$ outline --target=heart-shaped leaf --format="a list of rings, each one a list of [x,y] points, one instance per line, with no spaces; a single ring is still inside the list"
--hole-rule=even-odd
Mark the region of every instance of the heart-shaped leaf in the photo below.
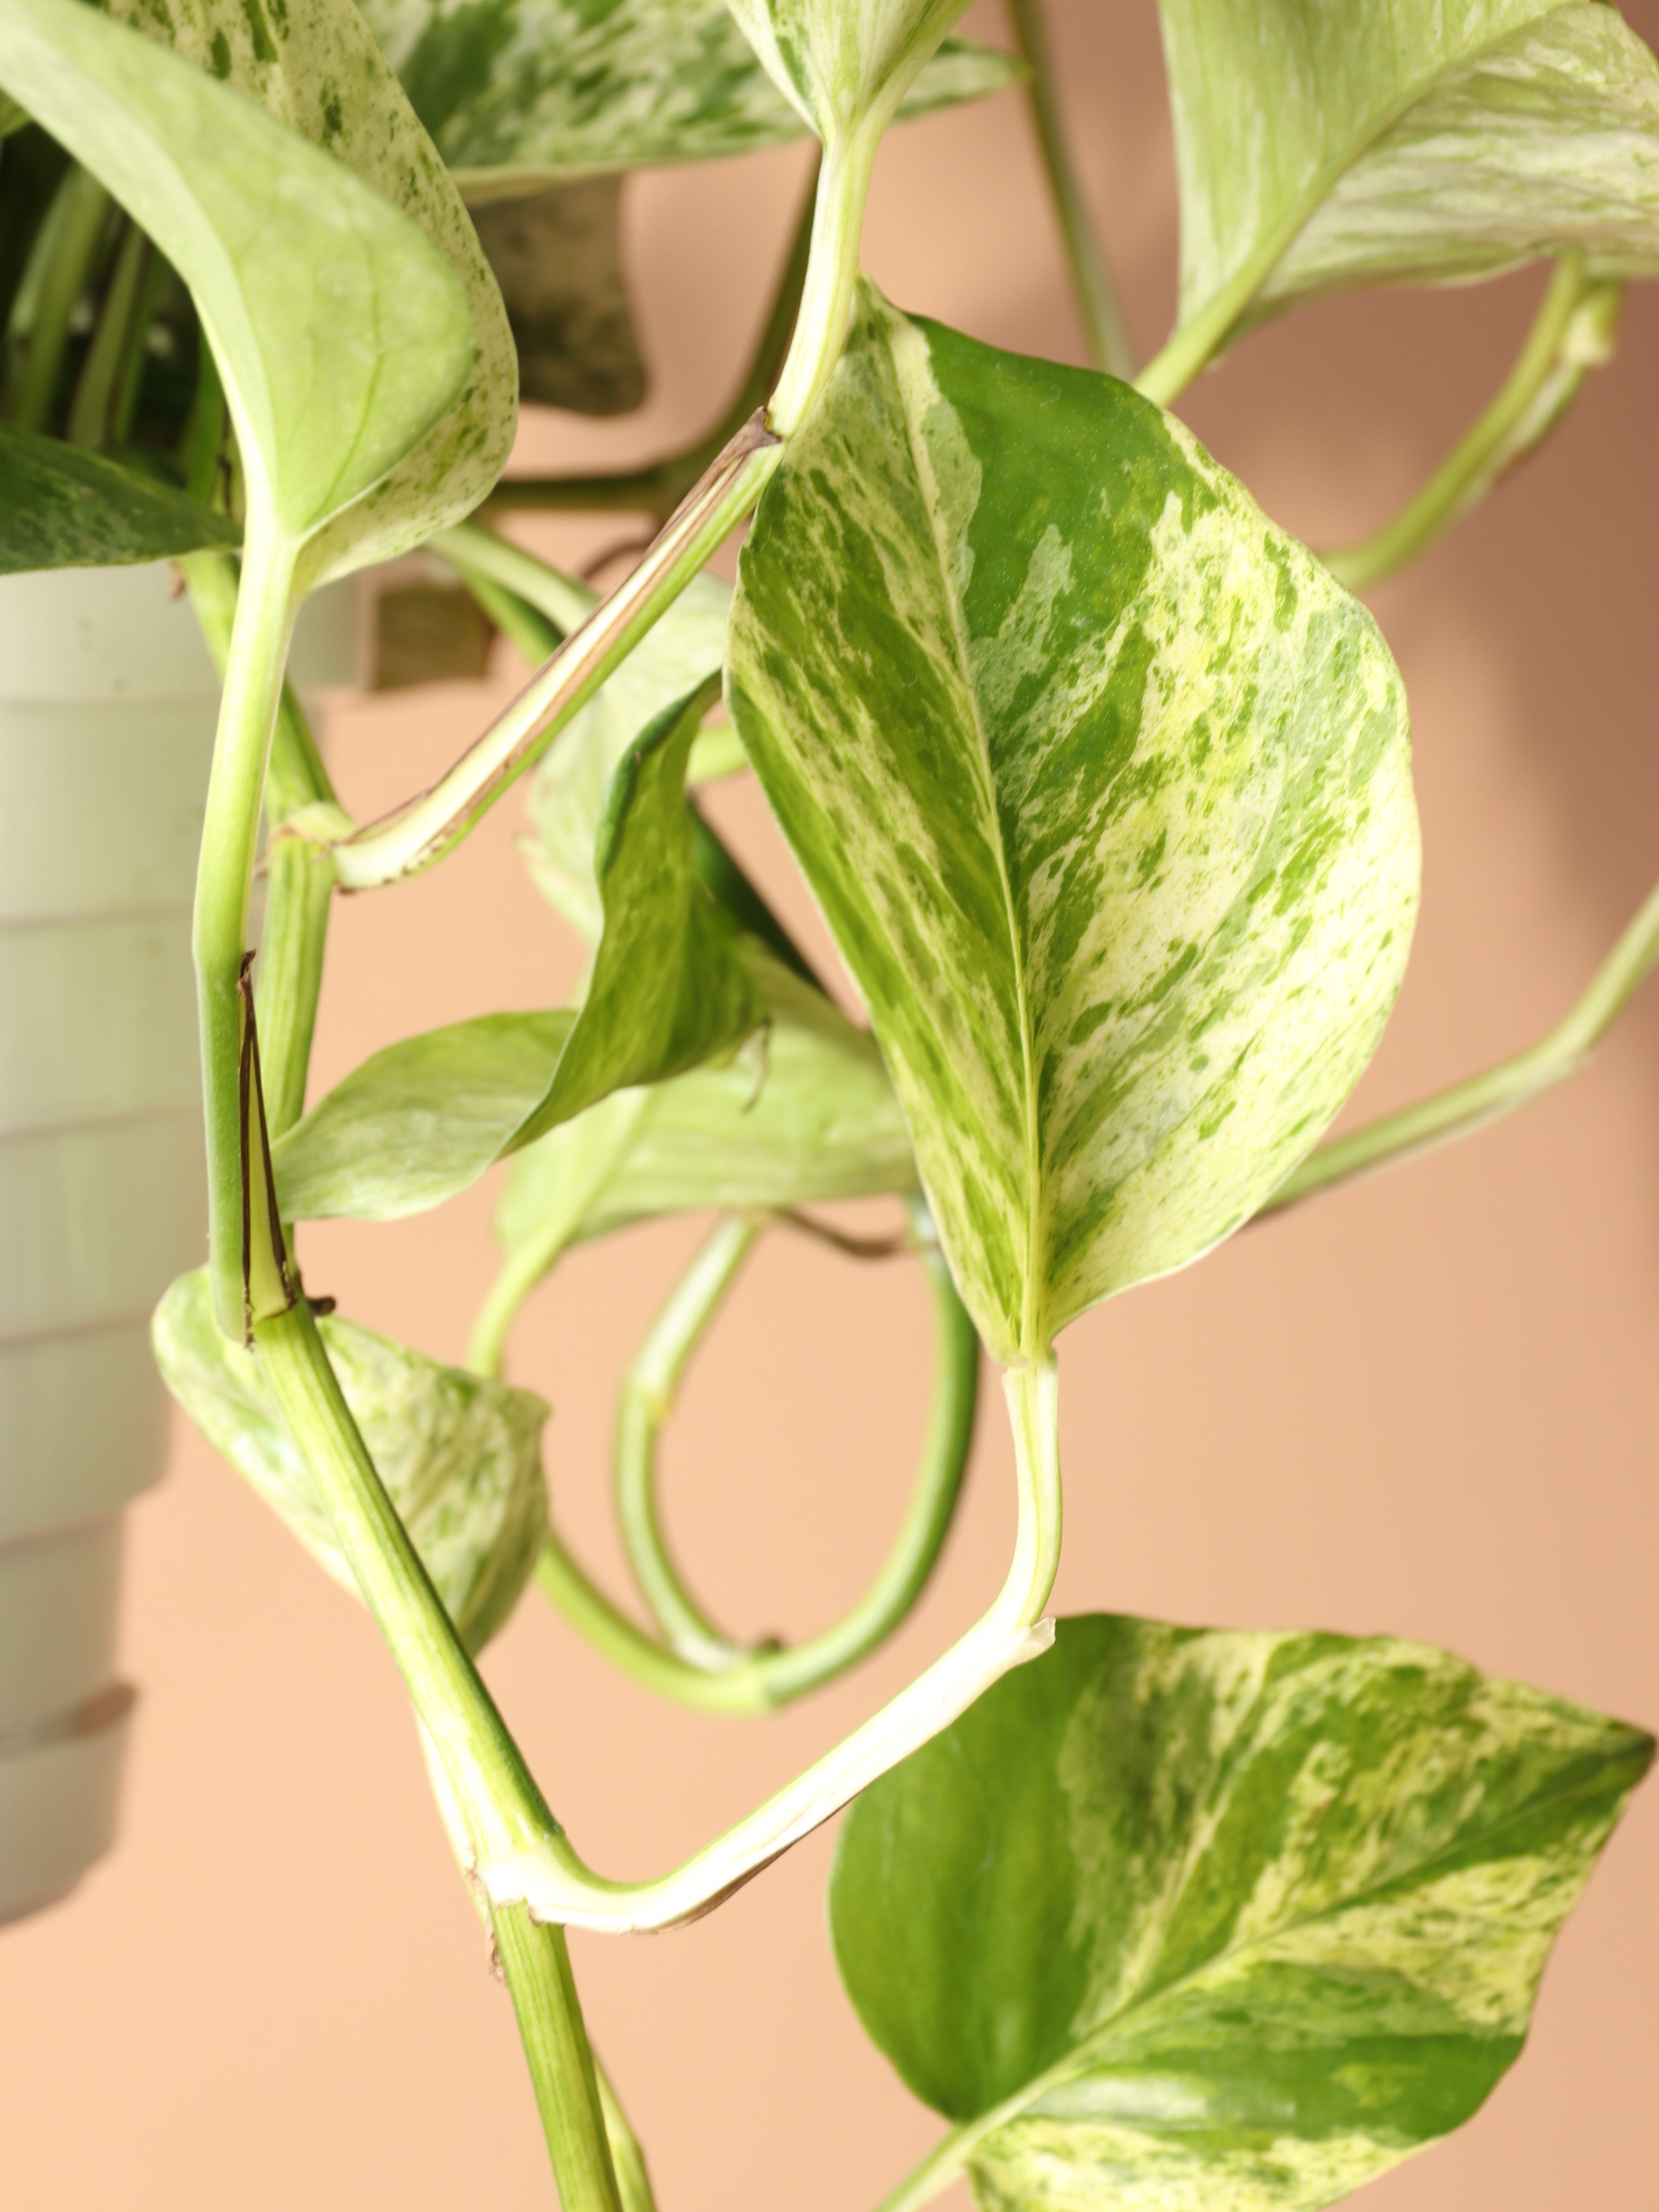
[[[912,1127],[923,1178],[962,1294],[988,1344],[1004,1358],[1042,1355],[1056,1329],[1096,1300],[1194,1258],[1249,1217],[1316,1139],[1365,1063],[1399,982],[1415,907],[1418,854],[1404,702],[1393,662],[1366,614],[1170,418],[1114,380],[1006,355],[897,313],[865,287],[847,355],[771,480],[743,554],[729,638],[728,696],[741,738],[863,993]]]
[[[701,1069],[644,1090],[621,1091],[537,1140],[515,1163],[503,1204],[502,1232],[510,1243],[530,1237],[563,1195],[612,1110],[631,1130],[629,1150],[610,1164],[603,1198],[572,1227],[571,1242],[654,1214],[700,1208],[787,1206],[915,1188],[915,1176],[902,1117],[872,1040],[810,988],[754,948],[747,955],[763,987],[769,1018],[762,1071],[744,1061]],[[387,1219],[428,1210],[473,1184],[501,1154],[546,1093],[574,1017],[561,1013],[489,1016],[401,1042],[365,1061],[272,1147],[283,1218]]]
[[[513,1136],[514,1150],[618,1089],[671,1077],[709,1060],[730,1056],[764,1018],[764,1003],[731,920],[708,896],[696,873],[694,826],[684,799],[690,752],[718,679],[663,709],[629,746],[614,774],[593,855],[604,922],[584,1001],[543,1101]]]
[[[840,1837],[830,1901],[837,1960],[865,2027],[918,2095],[961,2124],[949,2156],[970,2168],[981,2203],[1005,2212],[1157,2206],[1159,2212],[1315,2212],[1469,2118],[1520,2051],[1547,1952],[1654,1748],[1647,1735],[1417,1644],[1321,1635],[1194,1631],[1122,1617],[1064,1620],[1051,1654],[1003,1678],[962,1719],[857,1801]]]
[[[446,1607],[470,1650],[477,1650],[505,1625],[532,1572],[546,1531],[546,1497],[538,1443],[550,1408],[535,1395],[446,1367],[356,1324],[331,1317],[319,1322],[335,1372],[379,1473]],[[265,1389],[258,1354],[227,1340],[216,1323],[205,1270],[179,1278],[157,1307],[152,1334],[157,1363],[173,1394],[201,1431],[253,1486],[329,1573],[349,1590],[357,1589],[305,1460],[290,1439]]]
[[[234,546],[241,533],[226,517],[161,481],[86,450],[0,422],[0,574],[59,568],[100,566],[156,561],[207,548]]]
[[[733,155],[799,137],[804,126],[793,106],[773,84],[722,0],[617,0],[599,9],[580,0],[368,0],[363,13],[399,73],[416,111],[471,198],[580,174]],[[1012,57],[958,41],[947,43],[917,78],[902,112],[911,115],[997,91],[1024,74]]]
[[[709,692],[708,684],[660,713],[625,752],[613,777],[594,863],[603,925],[585,997],[577,1012],[490,1015],[405,1041],[372,1055],[273,1146],[273,1165],[287,1218],[342,1213],[373,1219],[428,1208],[471,1184],[494,1162],[618,1091],[671,1078],[708,1060],[728,1058],[767,1016],[753,951],[696,879],[693,825],[683,797],[685,766]]]
[[[188,283],[214,348],[236,421],[250,492],[290,546],[308,541],[304,569],[309,581],[398,551],[471,507],[492,483],[510,445],[515,406],[511,344],[499,298],[454,190],[349,0],[291,0],[268,17],[257,0],[180,0],[161,18],[127,0],[146,37],[72,0],[14,0],[0,25],[0,77],[125,204]]]
[[[1304,296],[1366,282],[1455,282],[1576,247],[1610,274],[1659,268],[1659,65],[1613,8],[1583,0],[1488,0],[1447,9],[1436,0],[1408,0],[1385,11],[1298,0],[1160,0],[1176,124],[1182,198],[1182,324],[1225,331]]]
[[[520,397],[526,401],[596,416],[617,415],[641,405],[647,382],[623,279],[620,234],[620,176],[582,179],[479,206],[473,222],[501,291],[518,354]]]
[[[463,288],[473,338],[471,372],[458,396],[414,447],[309,549],[306,567],[313,580],[392,557],[470,512],[493,486],[512,448],[518,416],[514,349],[500,294],[456,186],[355,5],[344,0],[171,0],[161,15],[150,0],[105,0],[111,11],[149,35],[160,35],[201,69],[221,76],[337,159],[415,222]],[[387,397],[425,377],[435,382],[438,362],[410,356],[396,319],[383,319],[376,328],[335,334],[335,349],[349,342],[359,366],[365,344],[372,352],[374,424]],[[331,397],[339,368],[331,354],[317,361],[314,382]],[[382,282],[398,283],[395,265],[382,271]]]
[[[964,11],[968,0],[728,0],[729,6],[776,85],[826,145],[868,123],[883,128],[929,57]]]
[[[700,1070],[643,1091],[621,1092],[519,1153],[511,1164],[495,1222],[496,1235],[509,1256],[526,1247],[546,1252],[661,1215],[706,1209],[736,1212],[787,1208],[915,1189],[916,1170],[904,1120],[873,1042],[817,990],[777,964],[757,957],[769,1008],[763,1081],[744,1062]],[[607,1115],[627,1141],[612,1143]],[[580,1192],[580,1208],[571,1209],[571,1191]]]

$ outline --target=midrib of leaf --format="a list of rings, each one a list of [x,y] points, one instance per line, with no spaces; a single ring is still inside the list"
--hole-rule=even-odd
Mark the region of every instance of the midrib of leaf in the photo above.
[[[1373,128],[1317,173],[1303,196],[1261,246],[1190,322],[1177,328],[1170,343],[1138,380],[1138,389],[1163,404],[1169,404],[1201,368],[1246,310],[1328,194],[1364,155],[1437,85],[1454,74],[1473,69],[1487,56],[1525,35],[1546,18],[1565,11],[1563,6],[1541,7],[1525,24],[1512,27],[1444,67],[1426,72],[1377,121]],[[1158,373],[1166,360],[1170,365],[1162,375]]]
[[[1154,1979],[1128,1995],[1073,2049],[989,2112],[958,2124],[938,2148],[933,2158],[949,2158],[951,2171],[966,2162],[986,2137],[1022,2115],[1045,2095],[1091,2071],[1091,2061],[1126,2020],[1160,2001],[1196,1987],[1221,1968],[1249,1961],[1251,1956],[1358,1908],[1404,1882],[1419,1883],[1425,1875],[1475,1846],[1489,1844],[1525,1820],[1583,1795],[1603,1778],[1593,1774],[1530,1799],[1483,1829],[1478,1828],[1383,1878],[1364,1883],[1320,1911],[1307,1912],[1254,1938],[1225,1946],[1186,1972],[1161,1983]],[[1183,1878],[1162,1916],[1164,1934],[1186,1885]]]
[[[1025,1194],[1024,1222],[1024,1281],[1022,1286],[1021,1353],[1028,1361],[1043,1358],[1049,1349],[1042,1325],[1036,1259],[1047,1244],[1047,1211],[1038,1139],[1035,1054],[1021,936],[1002,834],[988,740],[973,678],[971,653],[964,624],[964,611],[955,592],[937,501],[928,495],[934,479],[932,462],[912,408],[910,386],[890,343],[888,351],[894,366],[913,469],[921,487],[963,686],[972,720],[981,781],[981,798],[1001,890],[1015,990],[1022,1057]],[[942,406],[951,404],[933,377],[931,351],[919,331],[912,334],[927,355],[929,386]]]

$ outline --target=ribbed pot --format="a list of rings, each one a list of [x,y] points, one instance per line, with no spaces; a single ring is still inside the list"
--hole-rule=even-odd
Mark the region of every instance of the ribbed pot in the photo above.
[[[219,687],[187,601],[173,596],[171,568],[157,566],[0,577],[0,1921],[62,1897],[111,1844],[134,1692],[114,1676],[123,1508],[161,1472],[167,1402],[148,1353],[149,1314],[167,1282],[204,1256],[204,1162],[189,915]],[[349,682],[356,662],[356,598],[344,590],[312,603],[295,644],[295,674],[302,684]]]

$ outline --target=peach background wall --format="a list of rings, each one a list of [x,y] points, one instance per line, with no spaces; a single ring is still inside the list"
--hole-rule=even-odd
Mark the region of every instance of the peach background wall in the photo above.
[[[1057,1601],[1207,1622],[1398,1631],[1651,1725],[1659,1717],[1653,1501],[1659,1434],[1659,991],[1652,988],[1577,1083],[1471,1144],[1248,1233],[1197,1269],[1089,1316],[1064,1340],[1068,1540]],[[370,1625],[182,1427],[168,1481],[132,1516],[127,1656],[144,1694],[121,1844],[67,1905],[0,1936],[0,2193],[21,2212],[244,2212],[549,2204],[552,2193],[509,2014],[431,1813],[400,1690]],[[1636,290],[1620,353],[1541,459],[1412,574],[1374,595],[1413,698],[1428,860],[1416,963],[1359,1109],[1380,1111],[1531,1040],[1574,997],[1659,868],[1659,735],[1655,719],[1659,297]],[[647,1942],[574,1943],[592,2028],[647,2143],[665,2212],[841,2212],[876,2203],[936,2132],[863,2039],[835,1983],[821,1907],[830,1838],[819,1836],[698,1928]],[[714,1606],[741,1630],[803,1632],[858,1592],[895,1524],[926,1398],[927,1318],[919,1281],[776,1240],[764,1249],[692,1377],[666,1460],[672,1527]],[[557,1811],[602,1869],[641,1874],[678,1860],[831,1741],[973,1618],[998,1581],[1012,1519],[1000,1408],[989,1395],[965,1509],[935,1588],[898,1643],[850,1682],[764,1728],[670,1711],[605,1670],[532,1594],[487,1666]],[[1188,418],[1276,516],[1316,542],[1363,532],[1413,489],[1508,367],[1538,287],[1535,276],[1452,295],[1360,298],[1301,314],[1252,340],[1188,399]],[[1638,2202],[1651,2161],[1659,1995],[1658,1791],[1632,1814],[1551,1966],[1531,2051],[1469,2130],[1366,2191],[1366,2212],[1538,2212]],[[609,463],[659,448],[714,413],[747,343],[792,216],[802,161],[793,153],[642,181],[630,204],[630,251],[656,395],[625,424],[533,422],[525,445],[542,462]],[[1079,357],[1020,104],[1008,100],[905,130],[884,155],[866,258],[890,295],[1006,347]],[[515,860],[511,801],[438,876],[343,908],[336,930],[316,1073],[324,1083],[396,1036],[481,1011],[556,1002],[575,954]],[[514,1368],[555,1401],[547,1461],[559,1516],[599,1572],[623,1587],[604,1497],[607,1392],[696,1232],[677,1224],[580,1254],[533,1305]],[[1174,199],[1152,7],[1076,0],[1056,9],[1068,100],[1144,352],[1172,313]],[[307,1275],[356,1316],[454,1357],[490,1270],[487,1190],[423,1222],[309,1233]],[[505,663],[485,685],[337,708],[329,734],[348,802],[367,809],[418,786],[513,684]],[[799,927],[813,927],[751,791],[729,791],[719,811]],[[538,541],[568,558],[604,544],[617,524],[550,526]]]

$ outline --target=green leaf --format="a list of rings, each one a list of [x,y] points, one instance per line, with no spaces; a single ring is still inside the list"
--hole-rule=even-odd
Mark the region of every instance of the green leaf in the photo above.
[[[1388,9],[1331,8],[1314,0],[1160,0],[1174,108],[1182,198],[1182,325],[1219,313],[1218,337],[1254,303],[1254,319],[1301,297],[1366,283],[1461,281],[1576,247],[1611,272],[1650,272],[1659,263],[1659,65],[1613,8],[1579,0],[1543,7],[1535,0],[1485,0],[1449,9],[1435,0],[1406,0]]]
[[[530,1235],[579,1157],[600,1139],[607,1113],[637,1122],[632,1146],[605,1190],[601,1207],[572,1233],[586,1237],[652,1214],[711,1206],[782,1206],[915,1188],[915,1176],[904,1123],[873,1042],[818,994],[752,947],[747,956],[763,989],[769,1016],[762,1075],[745,1061],[700,1069],[641,1091],[623,1091],[538,1139],[515,1164],[503,1206],[510,1239]],[[272,1147],[279,1200],[284,1218],[392,1218],[430,1209],[473,1183],[506,1151],[546,1093],[575,1018],[562,1012],[489,1016],[398,1043],[366,1060]]]
[[[363,13],[403,79],[415,108],[471,198],[575,175],[734,155],[801,136],[801,118],[769,78],[722,0],[617,0],[601,9],[580,0],[368,0]],[[1024,72],[1012,57],[961,42],[949,42],[916,80],[902,112],[911,115],[986,94],[1018,81]]]
[[[729,638],[728,696],[744,746],[860,985],[910,1121],[925,1184],[964,1302],[1003,1359],[1042,1353],[1055,1330],[1094,1301],[1197,1256],[1252,1214],[1333,1115],[1373,1048],[1403,967],[1416,901],[1418,850],[1404,702],[1396,672],[1370,619],[1174,421],[1111,379],[1003,354],[896,313],[865,286],[847,356],[771,481],[743,554]]]
[[[613,777],[593,855],[604,923],[586,996],[543,1102],[513,1136],[514,1150],[619,1089],[675,1075],[708,1060],[731,1055],[765,1017],[761,991],[742,954],[733,923],[708,895],[696,876],[693,823],[684,802],[685,769],[717,678],[656,715],[625,753]]]
[[[1520,2051],[1547,1952],[1654,1748],[1647,1735],[1417,1644],[1322,1635],[1194,1631],[1117,1616],[1062,1620],[1053,1653],[1005,1677],[959,1721],[860,1798],[843,1827],[832,1876],[830,1916],[840,1968],[866,2027],[919,2096],[965,2126],[956,2145],[988,2209],[1158,2207],[1158,2212],[1315,2212],[1469,2118]]]
[[[491,1164],[618,1090],[671,1078],[707,1060],[729,1056],[767,1017],[752,951],[695,878],[692,827],[683,794],[685,765],[706,698],[706,687],[659,714],[623,757],[600,826],[596,866],[604,924],[585,998],[577,1012],[489,1015],[404,1041],[370,1056],[273,1146],[272,1159],[285,1218],[386,1218],[428,1208],[475,1182]]]
[[[456,192],[349,0],[289,0],[267,15],[258,0],[177,0],[159,16],[137,0],[121,0],[145,37],[71,0],[9,0],[0,36],[0,78],[107,186],[150,234],[191,287],[228,387],[250,487],[290,544],[308,539],[307,581],[391,556],[470,508],[491,484],[511,444],[515,406],[511,343],[496,291]]]
[[[826,145],[871,122],[879,131],[892,116],[901,99],[947,32],[964,11],[969,0],[728,0],[728,5],[777,87]]]
[[[779,965],[756,955],[769,1012],[763,1081],[744,1062],[702,1069],[642,1091],[622,1091],[528,1147],[512,1162],[495,1224],[508,1257],[521,1248],[558,1249],[664,1214],[704,1210],[780,1209],[915,1189],[917,1174],[904,1120],[874,1042],[818,992]],[[605,1164],[602,1179],[590,1171],[595,1159]],[[579,1210],[570,1210],[572,1190],[581,1194]]]
[[[561,1012],[487,1015],[400,1042],[368,1057],[272,1146],[272,1163],[283,1218],[301,1220],[345,1216],[371,1221],[429,1210],[475,1182],[501,1155],[517,1129],[544,1097],[576,1017]]]
[[[501,287],[519,358],[520,396],[525,401],[602,416],[638,408],[646,396],[647,379],[623,275],[619,229],[621,179],[614,176],[582,179],[477,208],[472,217],[482,245]]]
[[[161,482],[75,446],[0,422],[0,574],[59,568],[88,567],[156,561],[206,548],[234,546],[241,533],[228,519]]]
[[[520,844],[540,889],[563,918],[590,943],[598,938],[604,917],[593,867],[595,848],[613,777],[629,747],[648,722],[721,668],[731,597],[730,586],[707,574],[694,580],[596,696],[559,734],[531,780],[526,808],[534,835]],[[700,764],[695,750],[691,772]]]
[[[463,1640],[476,1652],[506,1624],[533,1569],[546,1530],[546,1498],[538,1447],[549,1407],[535,1395],[446,1367],[354,1323],[330,1317],[319,1324],[343,1393],[384,1484]],[[206,1271],[180,1277],[161,1300],[152,1327],[155,1357],[169,1388],[193,1421],[330,1573],[354,1594],[356,1586],[307,1466],[280,1420],[260,1373],[258,1356],[225,1339],[215,1322]]]

